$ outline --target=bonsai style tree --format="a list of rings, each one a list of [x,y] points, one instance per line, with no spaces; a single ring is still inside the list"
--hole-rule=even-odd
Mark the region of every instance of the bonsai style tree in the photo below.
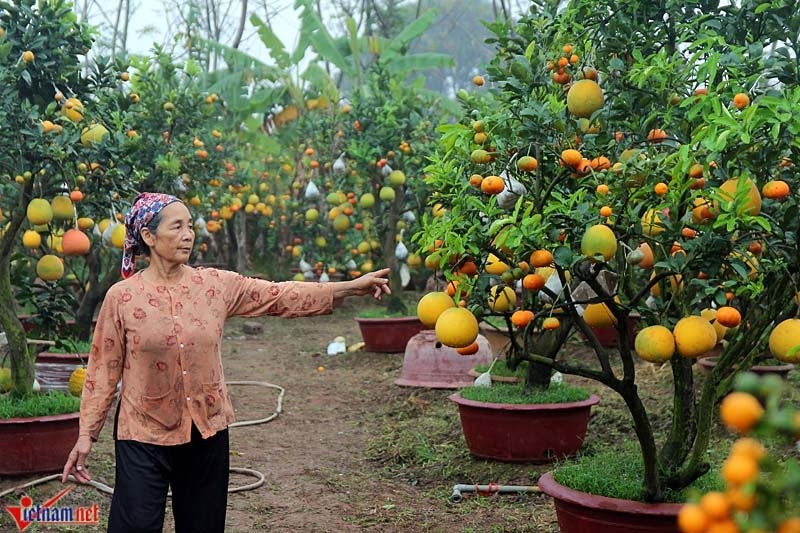
[[[528,360],[527,388],[547,387],[553,370],[597,380],[621,396],[631,414],[644,463],[642,500],[662,501],[666,490],[686,487],[710,468],[706,460],[715,403],[729,391],[734,374],[765,355],[770,332],[780,327],[786,343],[772,353],[784,360],[796,360],[800,334],[796,324],[799,263],[796,164],[800,155],[796,141],[800,117],[791,111],[800,99],[797,65],[798,43],[785,35],[798,35],[800,17],[786,5],[745,3],[723,7],[707,3],[687,9],[683,2],[629,3],[577,0],[558,10],[554,2],[535,6],[515,24],[490,23],[497,54],[487,70],[488,85],[458,95],[466,114],[459,123],[442,127],[441,149],[428,168],[429,183],[446,212],[442,217],[426,217],[424,230],[415,237],[456,287],[456,297],[479,319],[494,315],[505,318],[512,343],[509,366]],[[673,390],[671,427],[662,442],[656,442],[651,419],[637,391],[637,358],[671,367]],[[596,365],[562,361],[563,345],[576,331],[582,333],[596,356]],[[697,383],[693,372],[693,361],[724,339],[724,350],[709,378]],[[614,326],[621,340],[614,351],[602,346],[591,328],[596,326]],[[636,319],[641,327],[633,347],[627,340]],[[439,322],[435,328],[446,335],[460,325]]]

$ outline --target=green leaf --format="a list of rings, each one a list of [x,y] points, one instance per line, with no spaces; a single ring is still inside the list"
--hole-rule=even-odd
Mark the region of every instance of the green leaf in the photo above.
[[[257,14],[253,13],[250,18],[250,22],[257,30],[258,35],[262,42],[269,51],[270,55],[279,67],[287,70],[291,65],[290,57],[284,45],[271,28],[260,19]]]
[[[573,261],[574,255],[572,251],[569,247],[561,245],[556,248],[553,253],[554,262],[559,266],[563,268],[567,268],[571,265]]]
[[[422,15],[399,32],[390,42],[389,47],[395,50],[399,50],[412,41],[424,33],[433,23],[438,15],[437,9],[430,9],[425,11]]]

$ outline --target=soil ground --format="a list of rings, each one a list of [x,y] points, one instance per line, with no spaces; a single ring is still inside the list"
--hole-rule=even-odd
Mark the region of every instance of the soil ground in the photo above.
[[[256,469],[266,474],[266,484],[258,489],[229,495],[226,532],[281,531],[322,532],[395,531],[424,532],[558,532],[551,500],[540,494],[465,498],[460,504],[447,501],[455,483],[534,484],[539,474],[550,469],[552,465],[506,464],[471,458],[461,435],[456,406],[446,399],[452,391],[398,387],[393,382],[399,376],[404,354],[380,354],[361,351],[333,357],[325,354],[327,344],[340,334],[351,344],[361,339],[354,316],[372,304],[366,299],[349,301],[331,316],[289,320],[270,318],[253,319],[264,324],[264,334],[249,337],[242,333],[243,320],[233,318],[226,329],[223,351],[226,380],[259,380],[285,387],[282,415],[270,423],[231,429],[231,466]],[[602,403],[594,408],[585,446],[587,450],[631,440],[632,431],[622,402],[612,393],[584,380],[568,378],[569,382],[585,385],[602,395]],[[642,365],[638,378],[657,430],[662,431],[669,422],[666,414],[670,380],[669,370]],[[277,391],[258,387],[231,385],[238,420],[260,419],[275,411]],[[52,529],[34,525],[26,531],[104,531],[111,498],[89,487],[77,487],[62,501],[65,506],[99,504],[103,517],[97,527],[75,526]],[[114,466],[110,419],[91,455],[89,466],[96,479],[113,486]],[[60,483],[53,482],[28,490],[35,502],[43,502],[61,489]],[[33,480],[29,478],[0,479],[0,491]],[[0,513],[0,532],[16,531],[8,513]],[[231,485],[249,483],[252,479],[233,474]],[[168,508],[164,531],[173,531],[171,513]],[[16,498],[7,498],[3,505],[16,503]]]

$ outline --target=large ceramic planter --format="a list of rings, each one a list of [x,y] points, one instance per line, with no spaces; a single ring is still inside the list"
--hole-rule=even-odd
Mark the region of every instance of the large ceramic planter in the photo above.
[[[416,317],[370,318],[356,317],[365,345],[365,350],[373,352],[390,353],[401,353],[405,351],[406,345],[411,338],[425,328],[421,321]]]
[[[507,328],[497,328],[482,322],[479,327],[479,331],[481,335],[485,336],[489,343],[492,351],[497,358],[504,358],[511,343]]]
[[[40,352],[37,356],[35,364],[36,377],[43,392],[52,391],[67,391],[69,379],[73,371],[79,367],[84,366],[88,363],[89,353],[66,353]]]
[[[583,444],[589,420],[591,407],[599,402],[599,396],[593,395],[582,401],[556,404],[503,404],[482,402],[464,399],[457,392],[448,398],[458,404],[462,428],[470,452],[477,457],[514,462],[529,462],[542,463],[576,454]]]
[[[442,345],[437,339],[434,330],[425,329],[413,336],[406,344],[402,369],[400,377],[395,381],[396,385],[433,388],[460,388],[472,385],[474,381],[469,372],[476,365],[492,363],[493,358],[492,351],[486,338],[479,334],[477,341],[479,348],[475,354],[464,356],[457,353],[456,349]]]
[[[664,503],[652,504],[593,495],[568,488],[556,482],[549,472],[539,478],[538,485],[542,492],[552,497],[554,501],[559,527],[561,533],[678,533],[677,516],[683,504]]]
[[[0,419],[0,476],[58,472],[62,471],[64,465],[78,437],[79,431],[79,412],[66,414],[24,418]]]
[[[767,374],[777,375],[785,380],[789,372],[795,368],[795,364],[787,363],[784,364],[776,365],[753,365],[749,370],[754,373],[761,375],[769,375]],[[699,367],[704,374],[710,374],[713,369],[716,366],[719,356],[714,355],[701,358],[698,361]]]

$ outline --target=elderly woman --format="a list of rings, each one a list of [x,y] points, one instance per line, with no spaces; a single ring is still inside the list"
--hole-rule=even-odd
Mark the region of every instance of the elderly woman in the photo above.
[[[168,489],[172,488],[176,532],[223,532],[227,501],[229,458],[228,425],[234,421],[233,407],[224,380],[220,346],[227,317],[268,315],[294,317],[328,314],[344,297],[370,294],[377,299],[389,291],[386,268],[349,281],[332,283],[272,282],[244,277],[234,272],[212,269],[196,269],[187,265],[194,242],[193,220],[188,209],[178,198],[166,194],[144,193],[137,196],[125,221],[127,231],[122,262],[122,280],[109,290],[99,313],[81,401],[79,437],[65,465],[62,482],[71,474],[82,484],[92,479],[85,462],[104,424],[120,379],[122,383],[114,427],[116,474],[108,531],[115,532],[161,532]],[[149,267],[134,274],[136,254],[149,256]]]

